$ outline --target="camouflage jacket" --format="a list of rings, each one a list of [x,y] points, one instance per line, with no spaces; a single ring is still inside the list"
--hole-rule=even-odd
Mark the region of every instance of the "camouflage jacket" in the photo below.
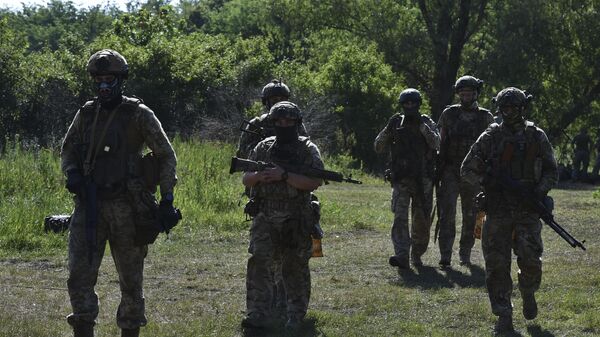
[[[159,162],[160,189],[162,193],[172,193],[177,180],[176,173],[176,155],[159,121],[152,110],[145,105],[138,99],[123,96],[123,102],[115,109],[114,118],[110,120],[111,111],[99,108],[97,124],[94,131],[92,127],[98,106],[95,100],[86,102],[79,110],[71,124],[63,141],[61,151],[61,168],[64,173],[72,169],[78,169],[83,173],[83,164],[90,148],[91,139],[94,138],[94,150],[103,130],[107,130],[103,138],[95,163],[92,176],[96,179],[120,183],[129,178],[136,171],[134,167],[146,146],[153,151]]]
[[[485,189],[486,184],[499,172],[529,188],[531,192],[538,191],[545,194],[558,182],[558,170],[552,147],[544,131],[527,120],[519,130],[514,131],[503,124],[493,123],[484,131],[473,145],[462,164],[461,175],[464,180],[472,184],[482,184]],[[518,206],[519,199],[508,200],[505,195],[502,202]],[[486,190],[487,195],[490,191]],[[497,169],[502,171],[493,171]]]
[[[249,159],[257,161],[272,162],[282,160],[278,157],[283,157],[286,162],[290,164],[295,164],[320,169],[324,169],[324,165],[318,147],[307,138],[300,136],[297,143],[278,148],[275,137],[270,137],[258,143],[251,153]],[[305,191],[297,189],[288,184],[284,181],[279,181],[274,183],[260,184],[260,183],[253,187],[253,194],[260,200],[264,201],[266,200],[275,203],[293,203],[308,206],[310,202],[310,191]],[[279,153],[286,153],[280,156]],[[268,203],[267,207],[271,207]]]
[[[438,122],[438,127],[440,131],[441,143],[440,152],[440,156],[446,163],[460,165],[472,145],[482,132],[494,121],[494,117],[488,110],[477,106],[471,110],[464,110],[460,104],[456,104],[447,107],[442,113]]]
[[[397,177],[413,178],[420,175],[419,171],[427,173],[424,175],[432,177],[433,169],[434,155],[439,148],[440,142],[440,137],[435,123],[427,115],[420,115],[421,123],[417,125],[405,125],[404,121],[405,117],[401,114],[396,114],[390,118],[388,123],[384,129],[380,131],[374,142],[374,150],[378,153],[382,153],[389,149],[392,158],[391,169]]]
[[[242,132],[240,136],[236,156],[242,158],[249,158],[250,153],[260,141],[268,137],[275,136],[274,126],[272,122],[268,117],[268,113],[266,113],[254,118],[248,122],[252,125],[246,125],[245,129],[254,131],[261,128],[263,129],[263,138],[256,134],[248,132]],[[298,132],[299,136],[308,136],[306,129],[303,123],[299,125]]]

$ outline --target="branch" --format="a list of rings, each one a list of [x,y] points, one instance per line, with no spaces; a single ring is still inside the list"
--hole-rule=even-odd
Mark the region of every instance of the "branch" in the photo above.
[[[473,34],[479,30],[479,28],[483,22],[485,15],[485,8],[487,4],[488,0],[481,0],[478,13],[475,22],[471,28],[471,30],[466,33],[465,41],[468,41]]]

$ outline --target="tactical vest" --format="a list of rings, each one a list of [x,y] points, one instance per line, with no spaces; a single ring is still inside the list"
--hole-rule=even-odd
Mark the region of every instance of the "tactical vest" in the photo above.
[[[507,137],[501,132],[501,128],[496,124],[492,124],[491,134],[494,146],[493,153],[494,158],[498,158],[499,169],[503,172],[508,173],[511,179],[525,185],[533,186],[540,181],[542,172],[542,163],[540,138],[538,129],[531,122],[527,122],[526,130],[520,135],[516,135],[512,137]]]
[[[424,137],[417,126],[401,126],[403,115],[395,115],[395,122],[389,124],[395,128],[391,132],[392,137],[391,148],[391,154],[392,160],[391,164],[392,176],[392,182],[398,182],[405,178],[431,177],[433,173],[433,153],[430,149]],[[423,123],[427,120],[427,116],[421,116]]]
[[[123,102],[119,105],[110,124],[106,127],[109,120],[112,111],[101,111],[98,117],[96,128],[92,130],[96,111],[96,101],[88,101],[80,110],[82,121],[82,133],[81,137],[86,148],[82,163],[87,155],[87,151],[96,151],[97,146],[99,146],[91,174],[93,180],[98,187],[99,193],[106,196],[118,194],[125,190],[127,180],[138,168],[142,148],[134,148],[135,144],[140,144],[144,143],[134,137],[140,137],[139,133],[131,132],[134,114],[142,101],[136,98],[130,98],[123,96]],[[94,144],[91,144],[92,131],[94,132]],[[106,133],[101,140],[102,132],[106,128]]]
[[[489,110],[478,107],[475,121],[465,121],[460,118],[461,110],[460,104],[450,106],[446,112],[447,116],[445,126],[447,139],[443,141],[447,144],[442,144],[442,148],[444,159],[448,162],[460,165],[466,156],[470,149],[482,132],[486,130],[489,124],[488,117]]]
[[[284,209],[290,206],[302,204],[308,205],[310,201],[310,192],[297,189],[288,184],[284,181],[280,181],[272,183],[256,185],[252,190],[256,197],[263,203],[267,203],[267,207]],[[286,162],[286,163],[306,166],[311,164],[309,147],[310,141],[308,137],[299,137],[299,142],[281,147],[277,147],[275,143],[275,137],[269,137],[261,144],[267,148],[266,154],[264,158],[257,159],[268,162]]]

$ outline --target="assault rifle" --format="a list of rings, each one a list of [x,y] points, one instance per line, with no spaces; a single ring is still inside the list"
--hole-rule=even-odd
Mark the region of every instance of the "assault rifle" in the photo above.
[[[241,125],[240,123],[239,129],[240,131],[254,135],[259,137],[262,139],[266,138],[265,132],[264,128],[256,125],[246,120],[242,120]]]
[[[500,175],[500,181],[496,183],[497,187],[499,185],[500,189],[504,189],[510,193],[518,195],[525,204],[532,210],[540,215],[540,218],[562,238],[570,245],[574,248],[578,247],[585,251],[584,240],[580,242],[559,224],[554,219],[552,212],[553,205],[554,203],[552,198],[546,195],[542,201],[528,189],[517,181],[513,180],[505,174]]]
[[[236,172],[246,172],[261,171],[267,168],[275,167],[276,164],[289,172],[304,175],[310,177],[323,179],[327,181],[346,182],[356,184],[362,184],[362,182],[351,178],[351,176],[345,178],[342,173],[305,166],[300,166],[287,163],[269,163],[238,158],[239,157],[232,157],[229,174]]]

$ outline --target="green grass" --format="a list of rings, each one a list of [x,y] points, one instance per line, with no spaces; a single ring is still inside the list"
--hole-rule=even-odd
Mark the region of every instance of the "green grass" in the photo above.
[[[322,222],[326,235],[323,241],[325,257],[311,260],[313,287],[308,319],[302,336],[490,336],[494,318],[490,311],[485,285],[482,256],[478,240],[473,255],[474,267],[457,266],[444,272],[436,267],[439,253],[432,241],[424,258],[425,268],[399,274],[387,265],[387,259],[392,252],[389,231],[392,215],[389,209],[390,188],[379,179],[354,172],[355,177],[366,182],[362,186],[334,183],[322,187],[316,192],[323,205]],[[176,141],[180,179],[176,192],[176,205],[182,209],[184,220],[167,239],[163,234],[151,248],[146,262],[145,279],[146,305],[149,325],[142,330],[142,336],[243,336],[239,326],[245,307],[245,268],[247,257],[248,223],[243,220],[242,207],[237,204],[242,191],[240,174],[228,175],[229,158],[234,149],[228,145]],[[70,311],[66,285],[66,235],[43,234],[42,217],[51,213],[69,212],[72,204],[62,185],[55,151],[24,152],[12,148],[0,160],[0,337],[17,336],[70,336],[70,330],[64,318]],[[580,240],[588,239],[586,252],[573,249],[548,228],[544,228],[544,275],[538,298],[540,313],[536,320],[528,322],[521,317],[521,300],[517,290],[514,294],[515,325],[522,336],[600,336],[600,246],[596,238],[600,237],[600,199],[592,197],[593,189],[582,185],[569,185],[551,192],[557,203],[556,220]],[[118,336],[114,318],[120,295],[114,266],[108,253],[101,270],[97,288],[101,303],[98,330],[99,336]],[[326,168],[340,170],[350,165],[347,158],[326,158]],[[267,336],[285,335],[281,327],[274,327]],[[512,277],[516,281],[516,260]]]

